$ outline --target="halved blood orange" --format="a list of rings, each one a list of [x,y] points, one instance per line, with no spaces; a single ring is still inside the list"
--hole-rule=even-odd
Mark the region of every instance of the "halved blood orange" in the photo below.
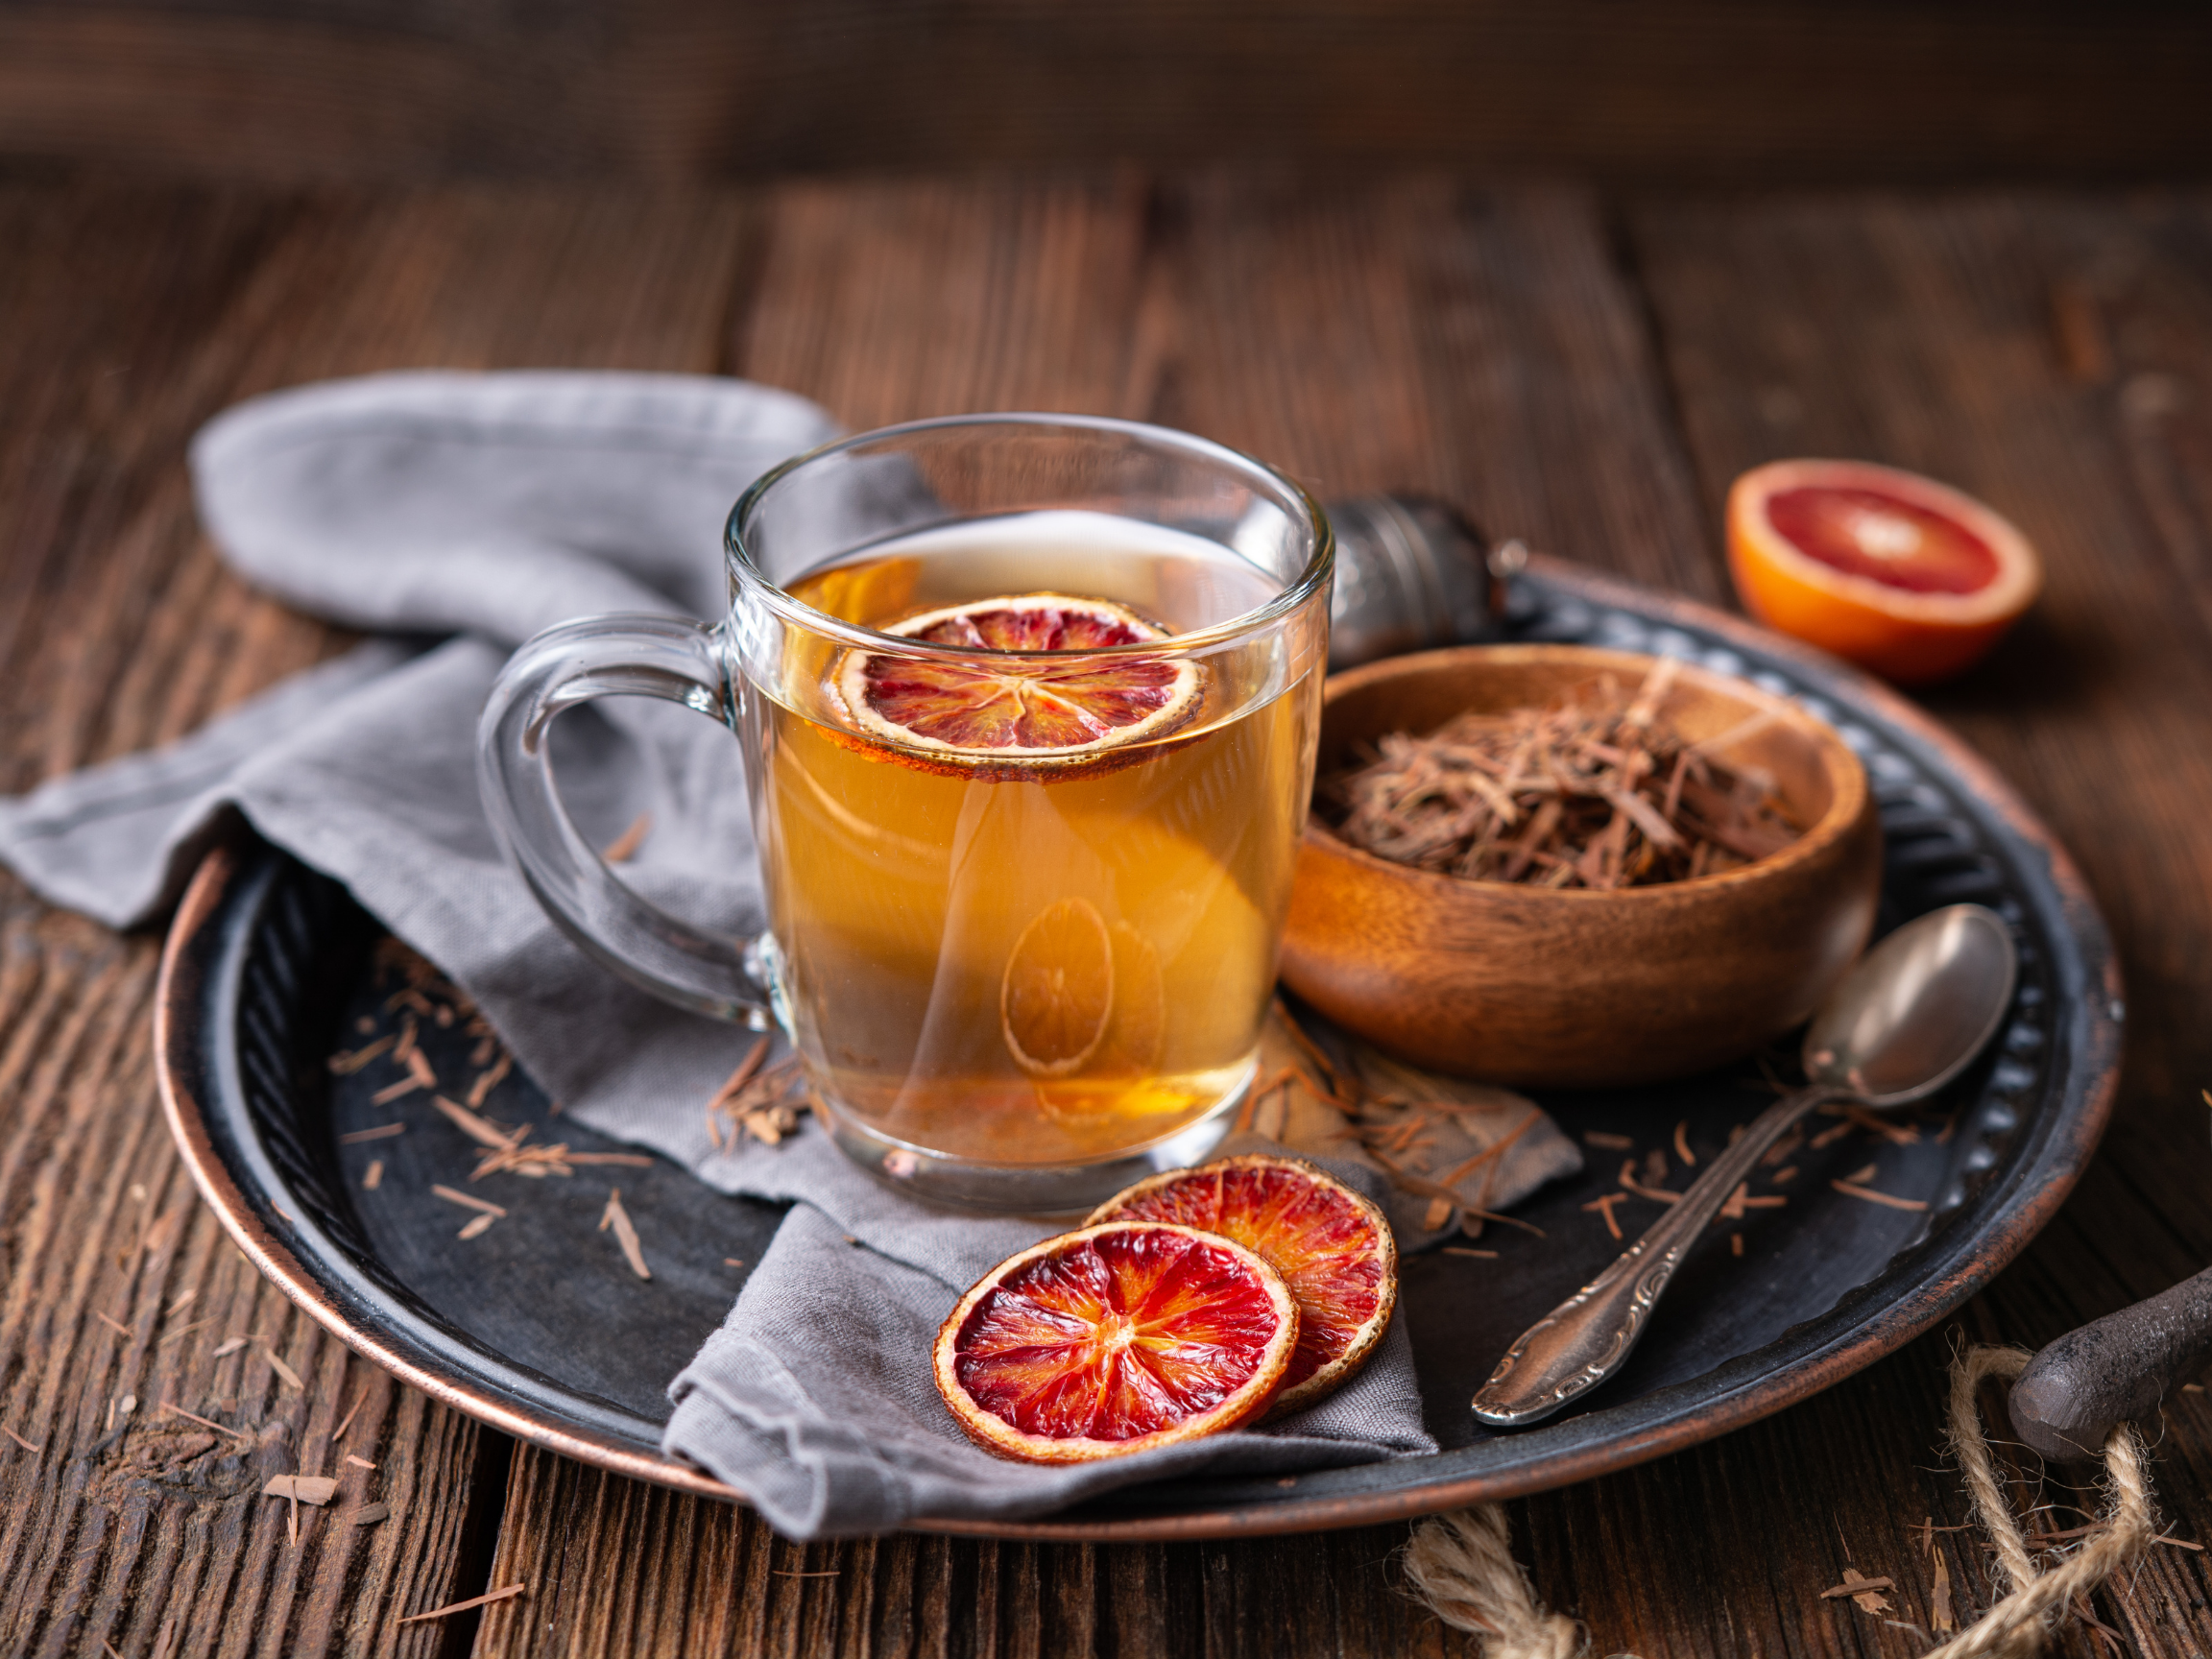
[[[1396,1293],[1396,1245],[1388,1223],[1376,1205],[1304,1160],[1247,1154],[1149,1178],[1107,1201],[1089,1218],[1089,1224],[1138,1219],[1173,1223],[1219,1234],[1257,1253],[1283,1276],[1300,1306],[1300,1340],[1269,1415],[1279,1416],[1303,1408],[1337,1387],[1365,1362],[1392,1317]]]
[[[1771,463],[1740,475],[1731,489],[1726,516],[1729,558],[1737,591],[1749,612],[1767,625],[1839,655],[1903,685],[1928,684],[1961,671],[1980,659],[2032,602],[2041,586],[2041,566],[2034,550],[2018,529],[1985,505],[1954,489],[1912,473],[1860,461],[1790,460]]]
[[[1016,942],[1000,979],[1001,1038],[1016,1063],[1033,1077],[1061,1077],[1073,1072],[1089,1060],[1104,1039],[1114,1008],[1116,985],[1114,943],[1102,915],[1087,899],[1071,898],[1056,901],[1033,918]]]
[[[1003,1262],[971,1288],[940,1328],[933,1350],[935,1384],[963,1431],[985,1448],[1015,1459],[1050,1463],[1081,1462],[1178,1443],[1235,1427],[1265,1409],[1279,1386],[1296,1343],[1299,1314],[1287,1286],[1259,1256],[1227,1238],[1182,1226],[1116,1221],[1051,1238]]]
[[[1166,630],[1110,601],[1036,592],[931,611],[883,628],[888,634],[1001,657],[924,658],[855,649],[838,665],[835,688],[860,730],[905,749],[996,760],[1066,762],[1168,733],[1190,717],[1200,699],[1200,668],[1188,659],[1142,656],[1089,657],[1085,653],[1167,638]]]

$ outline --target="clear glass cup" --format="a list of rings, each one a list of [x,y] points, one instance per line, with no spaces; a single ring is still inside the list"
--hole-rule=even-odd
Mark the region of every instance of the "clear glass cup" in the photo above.
[[[552,629],[519,650],[493,693],[479,733],[486,807],[510,854],[554,920],[615,973],[683,1006],[788,1034],[839,1146],[882,1177],[937,1200],[1015,1211],[1085,1207],[1146,1173],[1204,1157],[1251,1086],[1313,767],[1334,549],[1326,517],[1303,489],[1255,460],[1191,435],[1110,419],[1008,414],[923,421],[847,439],[781,465],[745,492],[726,529],[729,613],[713,627],[643,615],[596,617]],[[769,926],[756,939],[721,936],[666,914],[627,889],[566,820],[546,761],[545,726],[565,707],[611,693],[665,697],[730,725],[742,746]],[[1032,630],[1005,650],[1009,616]]]

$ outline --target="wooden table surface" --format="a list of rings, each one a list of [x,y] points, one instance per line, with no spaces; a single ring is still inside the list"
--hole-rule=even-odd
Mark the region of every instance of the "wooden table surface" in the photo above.
[[[195,426],[236,397],[318,377],[395,367],[595,366],[737,373],[809,395],[854,427],[956,410],[1030,407],[1136,416],[1202,431],[1277,461],[1323,493],[1411,487],[1453,498],[1497,533],[1708,600],[1725,600],[1719,509],[1736,472],[1778,454],[1863,455],[1936,473],[1993,501],[2040,543],[2051,578],[2043,604],[1979,673],[1928,702],[2011,778],[2080,858],[2120,944],[2130,993],[2127,1079],[2104,1150],[2043,1238],[1956,1320],[1819,1398],[1700,1450],[1510,1506],[1516,1547],[1546,1600],[1588,1622],[1596,1654],[1919,1654],[1935,1574],[1912,1530],[1965,1521],[1962,1488],[1938,1449],[1944,1358],[1960,1336],[2033,1344],[2212,1262],[2204,1085],[2212,1072],[2212,195],[2161,191],[1601,197],[1573,186],[1422,177],[1215,175],[832,181],[678,193],[520,187],[290,192],[0,172],[0,791],[164,740],[346,642],[226,573],[193,521],[182,456]],[[913,1537],[797,1547],[737,1511],[602,1476],[480,1430],[356,1359],[252,1272],[196,1200],[157,1116],[147,1028],[157,938],[113,935],[0,880],[0,1632],[6,1654],[621,1653],[1357,1655],[1471,1651],[1406,1598],[1391,1560],[1405,1528],[1190,1546],[1047,1547]],[[2062,1631],[2059,1651],[2185,1655],[2212,1649],[2206,1555],[2162,1546]],[[2175,1535],[2212,1539],[2212,1396],[2181,1395],[2165,1413],[2154,1475]],[[337,1420],[358,1406],[346,1479],[391,1506],[382,1525],[349,1528],[256,1495],[269,1472],[327,1467]],[[1989,1562],[1972,1531],[1934,1534],[1962,1614],[1988,1604]],[[259,1430],[240,1455],[158,1404],[214,1401]],[[1898,1582],[1886,1617],[1820,1597],[1849,1566]],[[528,1593],[482,1613],[402,1626],[403,1616],[515,1581]]]

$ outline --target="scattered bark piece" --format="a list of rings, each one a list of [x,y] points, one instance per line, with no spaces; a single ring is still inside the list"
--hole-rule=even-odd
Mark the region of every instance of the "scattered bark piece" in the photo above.
[[[0,1433],[4,1433],[20,1448],[35,1455],[43,1452],[42,1443],[34,1443],[11,1428],[0,1428]]]
[[[351,1525],[358,1527],[377,1524],[388,1518],[391,1512],[389,1505],[382,1502],[373,1502],[361,1506],[350,1518]]]
[[[335,1478],[320,1476],[279,1475],[271,1478],[263,1489],[263,1495],[282,1497],[314,1506],[327,1504],[335,1495],[339,1482]]]
[[[618,836],[604,849],[601,855],[609,864],[619,864],[629,861],[638,852],[651,830],[653,822],[651,812],[641,812]]]
[[[1855,1185],[1863,1185],[1873,1180],[1878,1173],[1878,1165],[1869,1164],[1841,1179]]]
[[[493,1217],[504,1217],[508,1213],[504,1207],[442,1184],[433,1184],[432,1189],[433,1193],[450,1202]]]
[[[1818,1108],[1821,1115],[1842,1118],[1850,1125],[1875,1135],[1896,1145],[1911,1145],[1918,1143],[1920,1137],[1917,1128],[1909,1123],[1903,1123],[1865,1107],[1853,1104],[1830,1104]],[[1818,1146],[1822,1142],[1816,1139],[1814,1143]]]
[[[1759,1209],[1777,1209],[1786,1207],[1789,1199],[1780,1195],[1750,1195],[1742,1200],[1744,1210]]]
[[[373,1160],[365,1170],[362,1184],[364,1190],[377,1190],[380,1185],[386,1167],[382,1160]]]
[[[618,1188],[610,1190],[608,1203],[597,1229],[605,1232],[611,1225],[633,1273],[641,1280],[650,1280],[652,1276],[643,1257],[638,1238],[630,1217],[620,1201]]]
[[[1823,1600],[1848,1596],[1862,1610],[1874,1615],[1890,1611],[1890,1603],[1879,1592],[1895,1588],[1894,1580],[1890,1576],[1868,1577],[1860,1574],[1855,1568],[1846,1567],[1843,1572],[1843,1583],[1820,1593]]]
[[[1739,1183],[1718,1212],[1718,1217],[1733,1220],[1741,1220],[1744,1214],[1748,1191],[1747,1183]]]
[[[1742,1233],[1738,1232],[1730,1234],[1731,1249],[1732,1255],[1739,1258],[1744,1255],[1744,1240]]]
[[[333,1431],[331,1436],[333,1440],[342,1439],[365,1403],[369,1388],[365,1382],[356,1392],[354,1400]]]
[[[377,1467],[374,1463],[351,1454],[347,1454],[344,1460],[347,1464],[373,1471]]]
[[[523,1594],[526,1587],[519,1582],[492,1591],[480,1596],[397,1620],[397,1625],[440,1619],[473,1608],[508,1599]]]
[[[210,1316],[190,1323],[164,1336],[156,1343],[156,1348],[164,1348],[181,1339],[193,1332],[215,1322],[214,1316]]]
[[[406,1125],[403,1121],[343,1134],[338,1139],[340,1144],[359,1144],[397,1136],[405,1132]]]
[[[1583,1138],[1586,1143],[1592,1146],[1608,1150],[1631,1150],[1635,1144],[1633,1139],[1627,1136],[1599,1131],[1585,1131]]]
[[[1604,1194],[1595,1200],[1580,1207],[1586,1212],[1595,1212],[1600,1214],[1607,1228],[1613,1238],[1618,1240],[1623,1238],[1624,1235],[1614,1214],[1614,1206],[1621,1202],[1625,1195],[1616,1192]]]
[[[1695,1166],[1697,1161],[1689,1145],[1687,1136],[1687,1118],[1676,1124],[1673,1136],[1673,1144],[1676,1155],[1686,1166]]]
[[[1887,1207],[1909,1212],[1924,1212],[1930,1207],[1926,1201],[1900,1197],[1885,1193],[1841,1180],[1832,1180],[1830,1184],[1837,1190],[1846,1195]]]
[[[1450,1256],[1494,1260],[1499,1258],[1501,1252],[1491,1249],[1463,1246],[1444,1246],[1441,1253]]]
[[[480,1108],[493,1091],[512,1070],[513,1059],[510,1053],[501,1051],[493,1065],[476,1078],[470,1089],[467,1104],[471,1109]]]
[[[1785,1184],[1795,1177],[1799,1172],[1798,1167],[1794,1166],[1789,1166],[1775,1172],[1769,1179],[1775,1185]]]
[[[411,1076],[424,1089],[435,1090],[438,1085],[437,1075],[421,1048],[416,1046],[409,1051],[406,1062]]]
[[[358,1071],[378,1056],[394,1046],[397,1040],[395,1034],[387,1034],[361,1047],[350,1051],[342,1051],[331,1056],[327,1063],[329,1071],[337,1075],[346,1075]]]
[[[266,1356],[272,1368],[283,1382],[296,1391],[304,1392],[304,1383],[298,1374],[273,1348],[265,1345]]]
[[[211,1351],[210,1358],[214,1359],[221,1359],[248,1346],[249,1338],[242,1336],[235,1336],[228,1339]]]
[[[471,1110],[443,1095],[433,1094],[433,1105],[473,1141],[496,1151],[511,1151],[519,1143],[527,1130],[506,1131]]]
[[[743,1266],[744,1262],[742,1259],[724,1258],[722,1263],[726,1266],[734,1268]]]
[[[496,1223],[499,1217],[490,1214],[478,1214],[466,1223],[458,1232],[457,1238],[462,1240],[469,1240],[479,1237]]]
[[[198,1286],[192,1286],[187,1288],[169,1305],[165,1311],[167,1315],[173,1316],[190,1304],[198,1295]]]
[[[1625,1191],[1636,1196],[1671,1205],[1679,1201],[1681,1193],[1644,1184],[1637,1178],[1633,1163],[1623,1163],[1619,1184]]]
[[[132,1327],[119,1321],[103,1311],[94,1310],[95,1317],[122,1335],[128,1338],[135,1334]]]
[[[423,1087],[418,1079],[409,1076],[379,1090],[371,1096],[372,1104],[386,1105]]]
[[[224,1425],[176,1405],[164,1398],[157,1407],[157,1412],[180,1416],[221,1433],[251,1442],[252,1436],[243,1431]]]
[[[1424,1214],[1423,1225],[1425,1231],[1434,1232],[1445,1227],[1452,1217],[1455,1208],[1451,1200],[1440,1196],[1431,1199]]]

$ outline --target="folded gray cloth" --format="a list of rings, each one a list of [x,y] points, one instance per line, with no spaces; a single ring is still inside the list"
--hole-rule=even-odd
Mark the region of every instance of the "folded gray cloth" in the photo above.
[[[665,1448],[720,1475],[794,1536],[885,1531],[918,1516],[1022,1519],[1127,1482],[1195,1469],[1286,1472],[1430,1452],[1403,1324],[1357,1381],[1276,1431],[1238,1433],[1071,1471],[1011,1465],[970,1445],[935,1397],[926,1367],[928,1339],[960,1292],[995,1262],[1051,1231],[1046,1223],[950,1214],[889,1190],[848,1164],[812,1124],[781,1146],[714,1147],[699,1108],[745,1049],[745,1034],[669,1007],[612,978],[561,936],[502,860],[478,805],[473,762],[476,713],[511,647],[546,625],[609,610],[715,616],[723,605],[719,529],[736,495],[765,468],[833,434],[826,414],[795,397],[738,382],[651,374],[380,375],[265,397],[225,414],[198,437],[191,457],[202,516],[226,558],[248,578],[306,611],[388,637],[285,684],[169,748],[61,779],[0,806],[0,855],[45,896],[119,926],[158,916],[224,813],[240,811],[263,836],[344,882],[372,913],[474,996],[527,1071],[585,1123],[675,1158],[720,1190],[796,1202],[726,1323],[677,1380]],[[554,734],[566,805],[586,835],[603,846],[643,810],[654,830],[623,877],[646,897],[708,926],[758,926],[757,880],[728,854],[752,846],[737,743],[711,722],[669,706],[617,698],[567,715]]]

